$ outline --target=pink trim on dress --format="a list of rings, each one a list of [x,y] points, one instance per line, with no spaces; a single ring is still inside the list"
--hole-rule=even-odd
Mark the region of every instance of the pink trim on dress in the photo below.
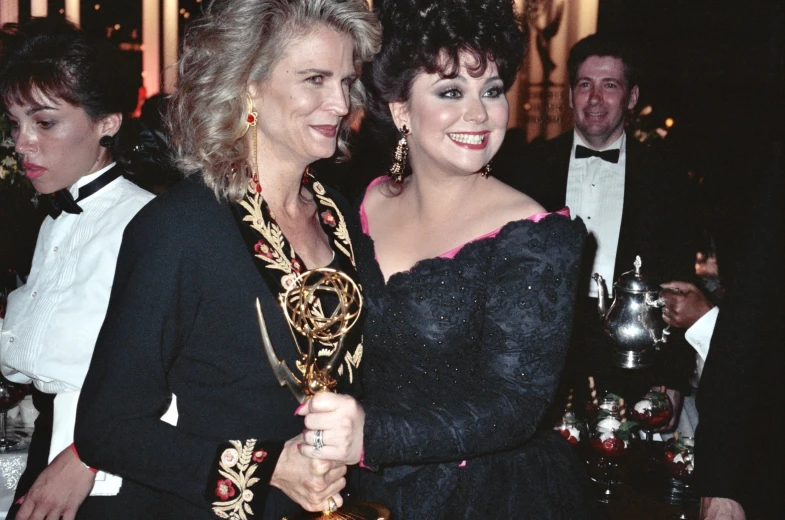
[[[463,244],[443,254],[439,255],[439,258],[451,259],[455,257],[460,250],[467,244],[483,239],[495,237],[503,228],[499,228]],[[538,222],[547,216],[555,213],[563,216],[570,217],[570,212],[568,207],[566,207],[554,212],[542,212],[534,214],[526,219],[534,222]],[[359,210],[361,225],[363,233],[370,236],[369,231],[368,221],[364,206],[365,196]],[[373,180],[366,189],[366,193],[378,184],[386,180],[387,176],[380,176]]]

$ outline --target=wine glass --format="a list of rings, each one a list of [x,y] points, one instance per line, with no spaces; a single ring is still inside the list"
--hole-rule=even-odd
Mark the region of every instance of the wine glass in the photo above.
[[[15,439],[9,437],[7,431],[7,411],[14,407],[21,401],[25,394],[24,386],[15,384],[8,381],[0,376],[0,453],[18,444],[19,440]]]
[[[670,399],[665,392],[664,386],[657,390],[651,390],[639,401],[634,406],[631,412],[633,419],[641,424],[641,430],[646,434],[646,457],[658,464],[659,455],[654,453],[652,446],[653,431],[668,424],[673,416],[673,408]]]
[[[588,423],[593,424],[597,419],[600,414],[605,414],[609,412],[619,413],[620,407],[620,402],[621,396],[610,391],[601,390],[598,394],[597,388],[591,387],[591,397],[587,401],[583,411],[583,415]],[[598,395],[603,395],[599,399]]]
[[[590,443],[597,456],[590,470],[592,480],[602,487],[602,494],[601,501],[606,502],[617,495],[616,487],[623,481],[619,461],[629,453],[631,436],[634,423],[625,421],[620,415],[618,411],[607,411],[600,407],[597,418],[590,434]]]
[[[666,501],[672,505],[679,505],[681,510],[678,519],[687,519],[686,507],[696,501],[692,494],[692,476],[694,469],[694,438],[676,436],[667,442],[663,454],[662,460],[670,476],[666,490]]]

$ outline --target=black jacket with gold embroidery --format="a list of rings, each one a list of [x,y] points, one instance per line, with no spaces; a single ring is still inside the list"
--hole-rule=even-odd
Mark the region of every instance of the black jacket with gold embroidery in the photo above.
[[[146,518],[196,520],[252,510],[255,518],[278,518],[299,509],[269,482],[284,442],[302,432],[302,418],[292,415],[299,403],[275,379],[262,347],[255,307],[256,297],[260,299],[272,341],[279,356],[295,367],[295,352],[290,331],[279,305],[278,294],[260,274],[259,259],[250,254],[254,244],[245,240],[233,205],[219,203],[212,192],[198,179],[187,179],[150,203],[129,225],[124,236],[108,311],[82,392],[74,440],[83,462],[124,478],[122,494],[150,497],[139,508],[149,508]],[[323,198],[334,203],[334,213],[318,216],[327,230],[332,222],[353,231],[354,214],[339,195],[324,188]],[[361,346],[351,343],[341,367],[344,391],[352,391],[362,353]],[[176,428],[158,420],[175,393],[179,415]],[[330,237],[338,258],[349,246]],[[140,518],[122,508],[113,519]],[[322,185],[311,179],[311,193]]]

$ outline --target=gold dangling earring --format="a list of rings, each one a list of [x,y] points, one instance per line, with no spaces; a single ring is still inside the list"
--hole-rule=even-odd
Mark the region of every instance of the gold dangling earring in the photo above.
[[[492,168],[491,167],[491,162],[488,162],[479,172],[482,178],[487,179],[491,173]]]
[[[252,144],[252,163],[251,167],[252,171],[252,187],[256,193],[261,193],[262,189],[258,177],[257,146],[257,132],[256,128],[258,119],[258,112],[254,109],[253,101],[249,93],[245,92],[246,108],[244,116],[246,125],[240,136],[241,139],[246,135],[250,128],[253,127]]]
[[[408,145],[407,136],[410,132],[407,126],[404,124],[400,129],[402,136],[398,142],[393,157],[393,163],[387,173],[396,184],[401,184],[403,181],[403,176],[406,166],[408,151]]]

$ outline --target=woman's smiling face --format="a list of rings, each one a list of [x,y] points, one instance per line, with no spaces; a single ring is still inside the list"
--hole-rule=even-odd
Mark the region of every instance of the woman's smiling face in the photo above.
[[[448,174],[472,174],[483,168],[497,152],[501,145],[505,134],[509,115],[509,108],[503,83],[492,60],[488,60],[488,65],[482,75],[475,77],[470,73],[476,65],[476,57],[467,52],[460,52],[460,67],[456,78],[446,78],[437,73],[420,73],[413,79],[408,101],[391,103],[390,107],[396,124],[400,128],[405,124],[411,131],[408,140],[410,149],[409,158],[413,171],[438,171]]]
[[[290,42],[266,82],[258,86],[249,86],[255,106],[259,113],[258,128],[259,150],[269,157],[284,158],[304,166],[318,159],[329,158],[335,152],[337,139],[341,123],[350,110],[350,88],[356,77],[353,55],[353,42],[350,36],[325,27],[318,27],[304,38]]]

